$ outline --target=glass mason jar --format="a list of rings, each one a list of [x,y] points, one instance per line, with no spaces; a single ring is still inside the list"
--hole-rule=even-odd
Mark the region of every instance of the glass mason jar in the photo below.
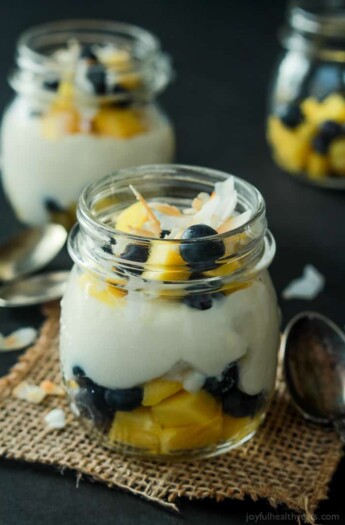
[[[1,137],[3,184],[6,193],[19,219],[25,223],[38,224],[51,220],[69,225],[75,216],[75,207],[82,189],[96,179],[118,169],[150,163],[170,163],[174,153],[174,135],[171,124],[154,100],[171,79],[172,73],[169,59],[161,50],[159,41],[150,33],[137,27],[120,23],[90,20],[72,20],[41,25],[26,32],[18,39],[16,60],[17,65],[9,80],[17,95],[5,112],[2,124]]]
[[[345,188],[345,1],[330,2],[326,0],[300,0],[291,4],[288,14],[288,22],[281,34],[281,41],[286,50],[283,54],[276,68],[269,104],[268,128],[267,133],[273,156],[280,167],[301,179],[322,186],[333,188]]]
[[[253,436],[265,416],[275,382],[279,336],[279,316],[275,293],[267,269],[275,253],[274,239],[267,229],[264,202],[259,192],[250,184],[234,177],[238,197],[237,212],[249,211],[246,223],[232,231],[208,238],[184,240],[144,238],[121,231],[112,226],[115,217],[134,202],[130,183],[150,202],[165,202],[181,208],[189,206],[198,192],[212,192],[215,183],[226,180],[227,174],[209,169],[172,165],[155,165],[119,171],[87,187],[80,198],[77,214],[79,223],[74,226],[69,239],[69,251],[75,263],[62,303],[60,344],[62,373],[72,409],[103,443],[119,452],[160,457],[204,457],[219,454],[243,443]],[[186,264],[179,255],[182,246],[197,250],[206,242],[224,243],[225,253],[214,265]]]

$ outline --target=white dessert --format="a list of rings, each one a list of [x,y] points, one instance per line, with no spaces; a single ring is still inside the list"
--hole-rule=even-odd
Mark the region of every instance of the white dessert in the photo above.
[[[45,199],[52,199],[63,208],[67,208],[78,199],[80,193],[85,186],[95,180],[118,169],[143,164],[171,162],[174,152],[174,136],[171,126],[154,105],[146,109],[149,129],[130,138],[120,139],[114,137],[84,133],[67,134],[55,140],[45,137],[42,132],[41,119],[28,114],[25,100],[18,99],[8,109],[3,121],[1,137],[2,165],[2,174],[4,189],[18,216],[24,223],[39,224],[47,221],[49,217],[45,204]]]
[[[255,279],[250,286],[214,301],[212,308],[202,311],[191,308],[182,302],[142,298],[143,294],[132,292],[115,302],[112,306],[90,295],[88,286],[80,280],[77,268],[73,269],[62,304],[61,333],[61,356],[63,373],[67,379],[73,377],[72,368],[77,365],[83,368],[87,376],[97,383],[108,388],[129,388],[165,375],[182,362],[206,377],[219,375],[229,363],[239,360],[239,385],[242,391],[252,395],[264,391],[269,392],[274,385],[279,328],[279,319],[275,294],[269,277],[266,272]]]

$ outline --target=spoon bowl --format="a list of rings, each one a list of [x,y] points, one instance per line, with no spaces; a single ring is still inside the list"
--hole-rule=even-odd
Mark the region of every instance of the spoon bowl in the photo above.
[[[0,287],[0,307],[19,307],[40,304],[61,298],[64,292],[70,272],[68,271],[53,272],[45,273],[25,278],[11,282]]]
[[[67,231],[63,226],[56,224],[50,224],[40,227],[26,229],[15,236],[0,247],[0,282],[7,282],[37,271],[46,265],[57,255],[64,245],[67,237]]]
[[[284,369],[286,382],[292,398],[296,406],[305,417],[317,423],[333,423],[335,427],[342,426],[345,416],[345,335],[340,328],[324,316],[315,312],[303,312],[292,319],[287,326],[283,335],[282,343],[284,351]]]

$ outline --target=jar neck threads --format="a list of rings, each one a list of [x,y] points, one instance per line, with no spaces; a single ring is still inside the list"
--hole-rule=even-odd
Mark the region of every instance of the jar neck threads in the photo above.
[[[113,175],[108,176],[86,188],[80,198],[78,208],[78,223],[72,231],[69,242],[69,251],[74,261],[81,267],[106,279],[113,280],[119,277],[125,277],[136,290],[143,289],[151,293],[157,288],[169,290],[188,287],[191,293],[224,287],[224,283],[245,280],[266,268],[273,258],[275,251],[274,239],[267,230],[264,201],[260,193],[247,182],[234,177],[238,198],[236,213],[250,212],[248,220],[241,226],[231,231],[200,239],[161,239],[142,237],[115,230],[113,217],[133,203],[133,196],[128,184],[133,185],[149,202],[153,200],[166,202],[185,209],[199,192],[212,192],[216,182],[222,182],[228,178],[227,174],[218,171],[201,168],[175,165],[155,165],[118,171]],[[144,257],[156,250],[172,249],[180,253],[181,245],[193,245],[207,241],[219,241],[225,244],[225,254],[214,265],[188,264],[181,259],[163,267],[161,260]],[[128,250],[137,256],[128,257]],[[128,281],[122,285],[128,288]]]
[[[124,70],[119,72],[119,80],[125,75],[140,78],[140,83],[137,88],[131,89],[131,96],[141,100],[153,99],[164,89],[171,79],[172,75],[172,70],[169,57],[162,52],[159,40],[148,31],[128,24],[98,20],[69,20],[51,23],[35,27],[23,33],[18,40],[16,57],[17,67],[10,76],[9,81],[14,90],[20,93],[48,98],[52,95],[49,88],[45,89],[45,82],[54,79],[59,81],[67,79],[75,83],[76,96],[86,102],[93,99],[107,102],[125,99],[124,93],[91,94],[80,89],[74,76],[76,71],[71,70],[71,64],[60,62],[53,56],[55,52],[65,48],[68,42],[77,42],[82,46],[99,46],[112,45],[116,48],[123,50],[130,56],[131,60]]]

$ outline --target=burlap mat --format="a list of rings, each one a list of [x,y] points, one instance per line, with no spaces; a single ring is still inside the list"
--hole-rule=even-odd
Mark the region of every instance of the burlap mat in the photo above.
[[[217,458],[201,461],[173,463],[160,463],[126,458],[109,451],[88,438],[78,423],[70,413],[65,399],[49,397],[39,406],[11,398],[12,387],[25,378],[36,385],[43,379],[59,381],[59,367],[56,341],[59,325],[59,307],[50,306],[46,311],[48,318],[43,327],[37,344],[23,354],[9,374],[0,380],[0,455],[4,457],[48,464],[75,470],[79,476],[83,474],[105,483],[110,487],[117,486],[161,504],[176,509],[176,500],[182,496],[193,499],[212,498],[219,500],[226,498],[243,499],[246,495],[254,499],[267,498],[272,505],[283,504],[310,517],[321,500],[327,497],[328,484],[341,456],[341,443],[333,431],[304,421],[289,402],[282,379],[278,379],[277,390],[267,420],[256,436],[245,446]],[[44,415],[56,406],[63,406],[68,413],[66,429],[47,432],[42,420]]]

